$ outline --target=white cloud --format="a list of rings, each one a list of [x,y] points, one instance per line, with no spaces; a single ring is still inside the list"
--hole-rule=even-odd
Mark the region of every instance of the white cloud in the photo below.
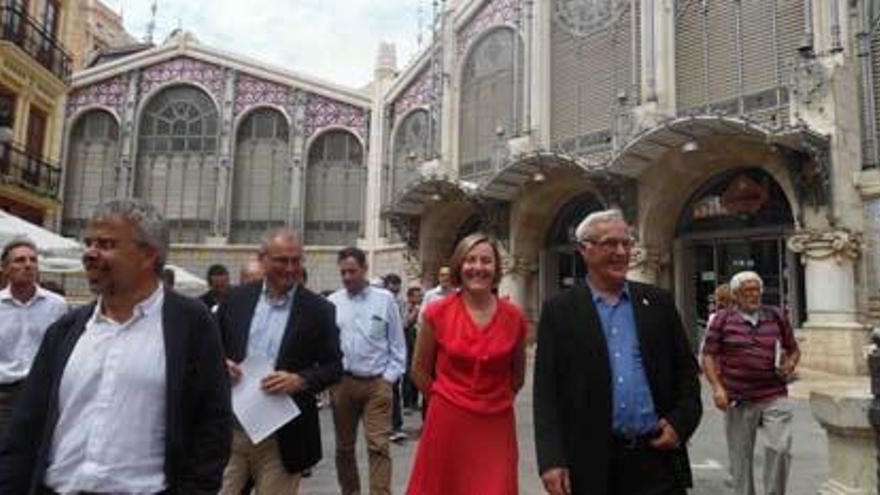
[[[371,80],[379,42],[390,41],[397,46],[398,66],[402,68],[417,51],[418,7],[422,7],[424,25],[430,21],[430,0],[160,0],[154,40],[161,43],[174,28],[181,27],[192,32],[202,43],[295,71],[355,87],[363,86]],[[111,8],[123,10],[127,30],[136,37],[143,38],[150,15],[151,0],[104,0]]]

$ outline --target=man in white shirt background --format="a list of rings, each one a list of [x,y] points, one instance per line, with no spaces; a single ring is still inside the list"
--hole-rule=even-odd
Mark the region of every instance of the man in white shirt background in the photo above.
[[[0,493],[51,495],[57,493],[217,493],[230,450],[232,421],[229,384],[219,332],[208,310],[199,302],[164,288],[159,278],[168,252],[168,228],[156,209],[145,201],[124,199],[99,204],[90,220],[83,259],[87,280],[98,300],[68,313],[48,328],[14,409],[7,436],[0,449]]]
[[[388,290],[370,286],[367,276],[368,268],[365,252],[350,246],[338,254],[338,264],[344,288],[330,294],[329,299],[336,307],[336,321],[340,331],[344,373],[341,382],[332,390],[333,414],[336,433],[336,467],[342,495],[360,494],[360,481],[355,454],[358,423],[363,420],[368,452],[370,495],[390,495],[391,474],[390,439],[392,404],[392,385],[405,373],[406,348],[397,301]]]
[[[9,241],[3,248],[0,264],[7,285],[0,292],[0,436],[4,436],[11,412],[22,383],[29,371],[46,329],[68,311],[64,298],[41,287],[38,283],[38,257],[36,244],[24,236]]]
[[[455,292],[455,287],[453,284],[450,266],[444,265],[439,268],[437,277],[438,285],[430,289],[425,292],[420,310],[420,316],[430,304],[441,299],[447,295]]]

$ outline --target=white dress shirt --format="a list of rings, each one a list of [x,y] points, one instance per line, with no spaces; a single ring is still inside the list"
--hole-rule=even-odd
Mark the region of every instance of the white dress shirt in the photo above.
[[[21,302],[14,298],[8,286],[0,292],[0,384],[9,384],[21,381],[27,376],[47,328],[67,312],[68,307],[63,297],[37,286],[34,296],[28,302]]]
[[[135,494],[162,492],[166,487],[164,468],[166,424],[166,359],[162,317],[164,298],[163,288],[160,283],[155,292],[135,307],[131,319],[121,324],[102,314],[100,300],[73,350],[62,375],[59,391],[59,418],[54,432],[45,482],[51,490],[64,494],[82,491]]]
[[[329,300],[336,306],[336,319],[340,332],[340,339],[343,356],[343,368],[353,375],[366,377],[379,376],[390,382],[396,382],[405,371],[406,353],[406,346],[401,323],[399,308],[393,295],[385,289],[368,286],[354,295],[342,288],[330,295]]]

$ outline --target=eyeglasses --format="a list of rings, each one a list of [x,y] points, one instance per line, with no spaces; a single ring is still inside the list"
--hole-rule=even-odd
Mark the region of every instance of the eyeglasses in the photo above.
[[[270,256],[269,258],[272,263],[283,266],[291,266],[289,265],[298,266],[301,262],[303,257],[297,256]]]
[[[634,246],[635,242],[633,238],[610,238],[592,239],[588,238],[583,241],[585,243],[590,243],[603,249],[610,250],[615,250],[620,247],[626,250],[630,250]]]

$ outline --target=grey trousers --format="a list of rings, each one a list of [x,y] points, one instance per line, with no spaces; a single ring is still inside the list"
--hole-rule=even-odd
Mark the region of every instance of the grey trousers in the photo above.
[[[792,430],[790,425],[793,416],[791,401],[785,397],[761,403],[742,402],[728,409],[725,418],[725,422],[729,459],[733,484],[733,494],[738,495],[756,495],[753,471],[753,459],[757,432],[760,426],[765,441],[764,464],[763,471],[764,489],[765,495],[784,495],[791,463]]]
[[[20,381],[19,384],[8,386],[3,386],[0,390],[0,444],[5,438],[7,428],[10,422],[16,399],[20,390]]]

